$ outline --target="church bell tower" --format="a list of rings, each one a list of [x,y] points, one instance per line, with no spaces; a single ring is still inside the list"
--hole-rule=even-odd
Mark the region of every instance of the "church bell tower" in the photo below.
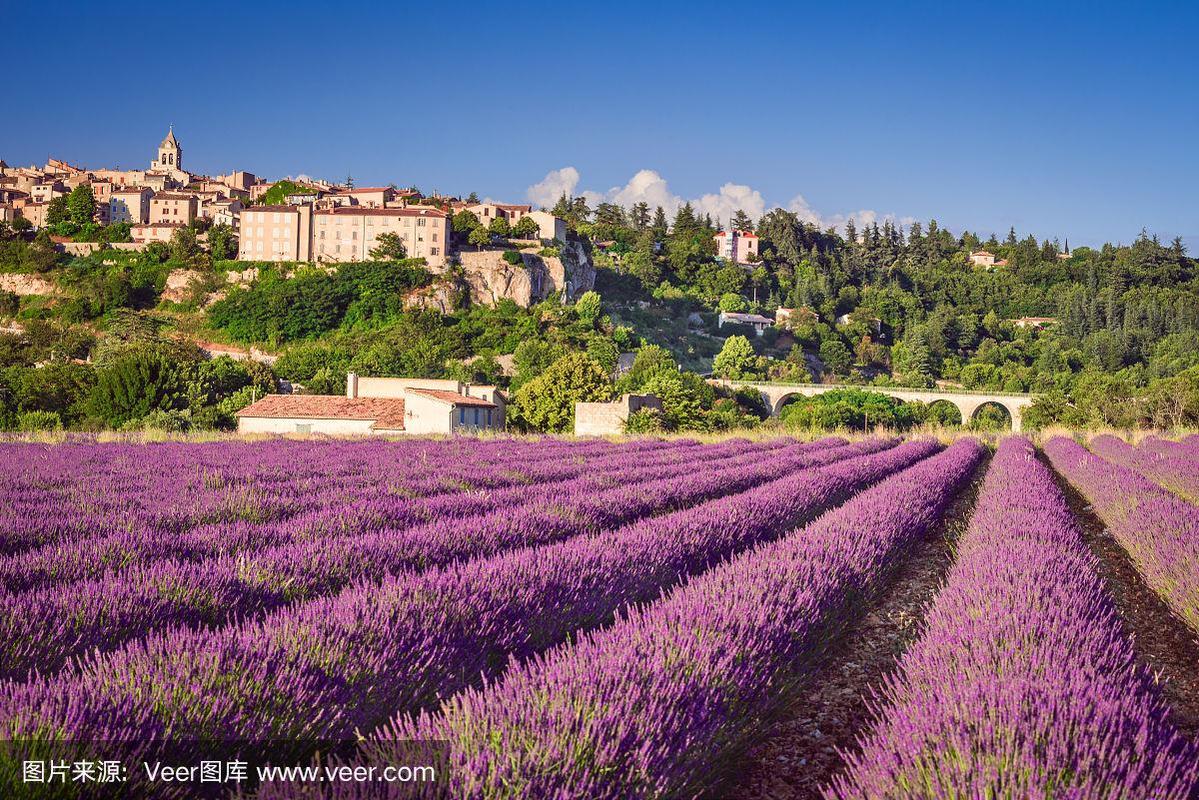
[[[182,148],[174,135],[172,126],[158,148],[158,154],[154,166],[160,170],[182,170]]]

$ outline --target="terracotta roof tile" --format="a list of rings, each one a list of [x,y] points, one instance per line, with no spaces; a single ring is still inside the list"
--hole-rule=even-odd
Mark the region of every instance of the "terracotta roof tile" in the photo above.
[[[268,395],[237,413],[237,417],[373,420],[376,427],[400,430],[404,428],[405,402],[402,398],[353,398],[325,395]]]
[[[411,392],[452,404],[461,406],[493,408],[497,405],[484,399],[459,394],[451,391],[428,389],[410,389]]]

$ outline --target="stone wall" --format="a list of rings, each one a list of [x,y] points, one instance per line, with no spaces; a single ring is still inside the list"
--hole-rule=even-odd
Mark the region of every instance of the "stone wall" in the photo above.
[[[644,408],[661,410],[661,403],[654,395],[643,395],[625,394],[618,400],[610,402],[575,403],[575,425],[574,432],[576,436],[605,436],[622,434],[629,415]]]

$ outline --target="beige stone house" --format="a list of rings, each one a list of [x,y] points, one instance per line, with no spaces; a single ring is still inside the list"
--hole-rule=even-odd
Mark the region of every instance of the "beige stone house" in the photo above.
[[[252,173],[241,171],[234,171],[228,175],[220,176],[219,181],[229,188],[245,192],[250,192],[252,187],[259,183],[259,179]]]
[[[389,187],[361,187],[338,192],[335,196],[346,199],[353,205],[371,208],[382,208],[396,199],[397,194],[395,190]]]
[[[514,225],[521,217],[532,212],[532,207],[528,205],[494,203],[489,202],[483,202],[470,205],[466,205],[465,209],[471,211],[485,227],[498,218],[506,219],[510,225]]]
[[[108,201],[110,222],[128,222],[134,224],[147,224],[150,220],[150,204],[153,193],[150,189],[143,187],[133,188],[114,188]]]
[[[145,244],[154,242],[169,243],[176,231],[186,227],[183,223],[163,222],[133,225],[130,229],[130,234],[134,242]]]
[[[362,377],[350,372],[345,396],[317,395],[268,395],[237,413],[239,433],[357,435],[406,435],[469,433],[504,429],[506,398],[496,387],[471,385],[449,380]]]
[[[568,230],[565,220],[543,211],[531,211],[523,215],[528,217],[538,224],[539,238],[543,240],[567,242]]]
[[[56,198],[67,194],[67,189],[64,183],[58,180],[52,180],[35,184],[30,188],[29,193],[33,201],[39,203],[48,202]]]
[[[225,224],[236,231],[239,227],[240,215],[244,207],[240,198],[234,197],[215,201],[211,206],[211,218],[214,225]]]
[[[348,206],[315,211],[313,229],[313,254],[316,260],[324,262],[346,262],[368,260],[370,251],[378,246],[378,237],[385,232],[397,235],[403,243],[408,257],[423,257],[430,266],[443,266],[446,262],[450,233],[450,216],[439,209],[421,206],[404,208],[366,208],[358,206]]]
[[[180,193],[159,191],[152,196],[150,202],[150,223],[174,223],[191,224],[197,217],[197,200],[194,195]]]
[[[20,214],[31,223],[34,228],[40,228],[45,227],[49,203],[41,202],[29,202],[20,208]]]
[[[275,205],[271,206],[252,206],[239,213],[239,259],[254,261],[312,261],[312,239],[313,211],[310,205]]]
[[[575,404],[575,423],[574,432],[576,436],[600,436],[619,435],[624,433],[625,426],[630,415],[641,410],[662,410],[661,400],[652,395],[624,394],[617,400],[609,402],[580,402]]]

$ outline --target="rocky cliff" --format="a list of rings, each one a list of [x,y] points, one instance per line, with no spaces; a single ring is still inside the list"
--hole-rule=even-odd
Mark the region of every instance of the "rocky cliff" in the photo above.
[[[456,273],[469,291],[471,302],[492,305],[502,299],[511,299],[519,305],[527,307],[560,290],[569,300],[595,287],[595,269],[588,251],[582,243],[576,241],[561,247],[558,257],[538,255],[536,250],[521,251],[521,263],[514,265],[505,260],[501,250],[465,251],[459,254],[460,270]]]

